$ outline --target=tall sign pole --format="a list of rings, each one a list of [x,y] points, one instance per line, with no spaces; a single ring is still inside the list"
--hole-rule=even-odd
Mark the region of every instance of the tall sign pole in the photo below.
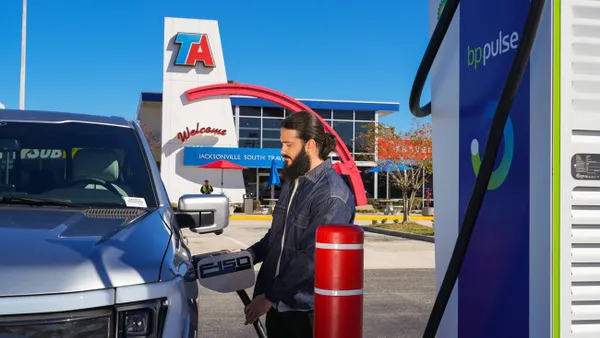
[[[22,111],[25,107],[25,74],[26,52],[26,28],[27,6],[27,0],[23,0],[22,19],[22,30],[21,53],[21,57],[20,80],[20,94],[19,107]]]

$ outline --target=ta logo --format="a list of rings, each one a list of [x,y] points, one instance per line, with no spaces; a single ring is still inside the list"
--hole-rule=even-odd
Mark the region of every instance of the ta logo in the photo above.
[[[215,66],[214,58],[210,46],[207,34],[184,33],[177,33],[174,43],[179,44],[179,50],[175,62],[175,66],[189,66],[193,67],[196,66],[197,62],[201,62],[206,67],[214,68]]]
[[[492,173],[488,186],[488,190],[494,190],[501,186],[505,180],[510,170],[514,153],[514,131],[511,118],[508,117],[506,125],[504,129],[503,136],[504,145],[502,157],[499,165]],[[477,139],[473,139],[470,146],[471,148],[471,159],[474,172],[477,177],[481,164],[481,159],[479,153],[479,143]],[[497,100],[487,105],[484,112],[484,115],[487,120],[492,120],[497,104]]]

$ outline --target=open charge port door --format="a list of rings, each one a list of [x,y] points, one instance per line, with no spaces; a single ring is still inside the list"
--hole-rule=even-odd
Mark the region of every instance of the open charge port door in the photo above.
[[[251,301],[245,290],[254,286],[255,278],[254,264],[251,253],[244,250],[230,253],[226,250],[221,250],[202,254],[194,255],[192,259],[196,271],[196,275],[201,285],[206,288],[221,293],[227,293],[236,292],[242,301],[244,306],[248,305]],[[266,332],[260,320],[258,320],[252,323],[259,338],[266,338]]]

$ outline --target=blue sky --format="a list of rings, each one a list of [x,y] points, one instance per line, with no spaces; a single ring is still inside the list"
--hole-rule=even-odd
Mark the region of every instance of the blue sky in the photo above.
[[[428,2],[421,0],[393,0],[377,1],[367,6],[365,1],[314,0],[306,1],[194,1],[116,0],[94,1],[55,0],[51,1],[29,1],[27,23],[26,108],[67,111],[106,115],[119,115],[134,120],[140,91],[162,91],[163,16],[218,20],[229,79],[276,89],[294,97],[324,99],[390,101],[400,102],[400,110],[383,121],[404,129],[413,118],[408,109],[408,99],[414,76],[428,42]],[[0,101],[8,108],[18,108],[21,36],[21,0],[0,1],[0,47]],[[422,101],[429,100],[429,90],[427,86]]]

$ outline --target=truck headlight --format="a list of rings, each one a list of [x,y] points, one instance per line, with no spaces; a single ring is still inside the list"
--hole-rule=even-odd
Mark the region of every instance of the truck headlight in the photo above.
[[[134,337],[139,338],[160,338],[167,309],[167,300],[160,299],[141,303],[122,305],[118,305],[117,310],[118,338],[124,338]]]

